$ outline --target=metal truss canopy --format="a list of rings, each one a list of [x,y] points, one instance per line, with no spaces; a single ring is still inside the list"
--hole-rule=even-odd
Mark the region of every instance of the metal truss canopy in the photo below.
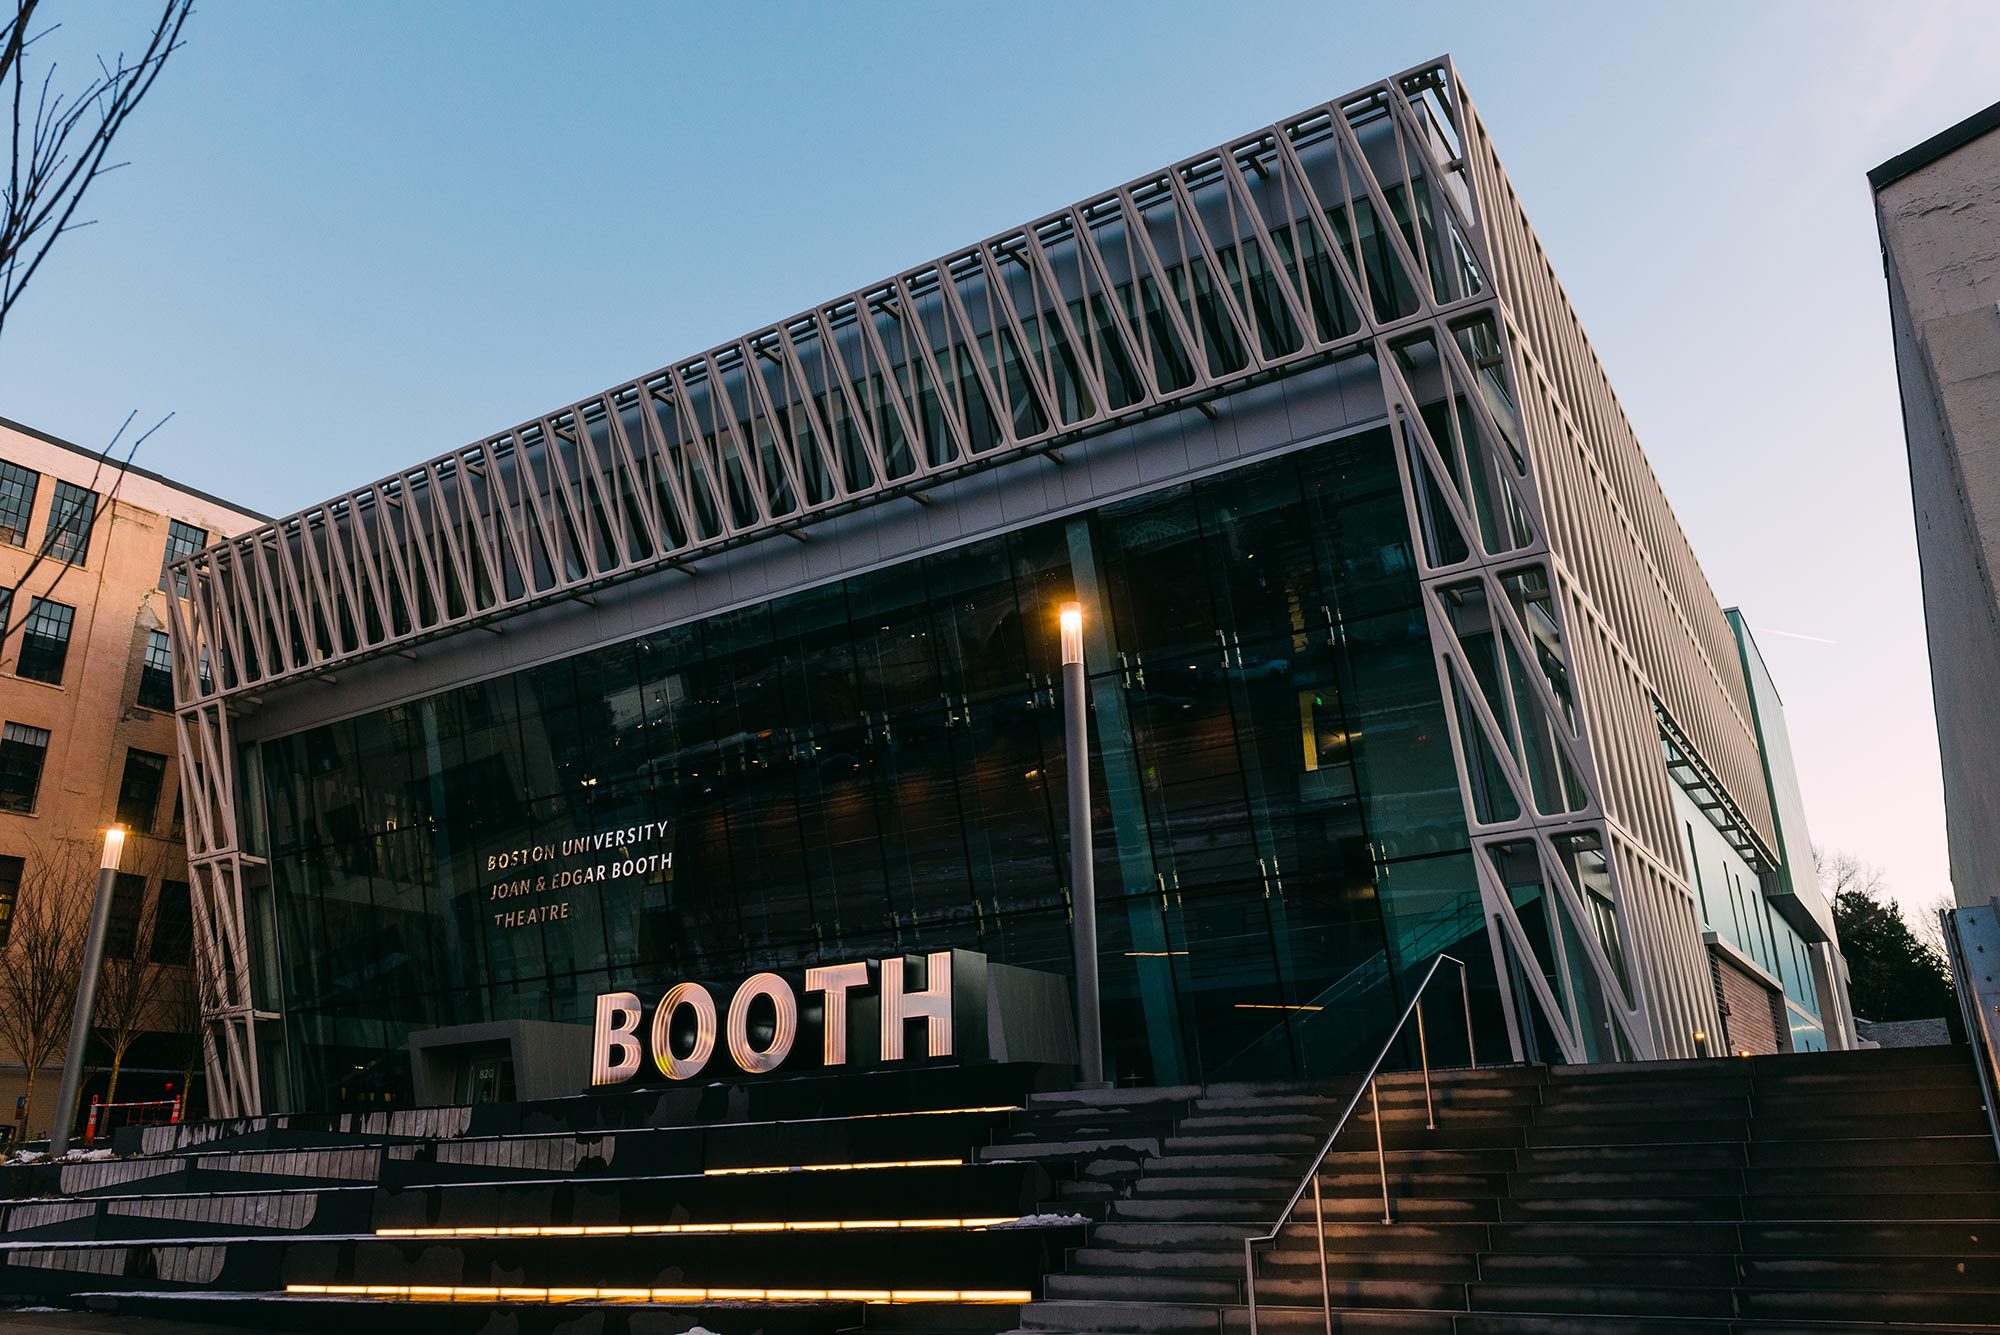
[[[195,553],[179,566],[192,596],[177,687],[189,703],[311,675],[658,569],[689,567],[703,556],[1189,404],[1346,352],[1477,291],[1464,184],[1433,192],[1419,159],[1451,158],[1443,108],[1448,66],[1439,63],[1300,115],[563,409]]]

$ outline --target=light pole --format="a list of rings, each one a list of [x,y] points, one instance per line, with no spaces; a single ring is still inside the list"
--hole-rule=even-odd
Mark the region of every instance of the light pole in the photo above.
[[[103,853],[84,951],[76,1003],[50,1144],[49,1157],[58,1158],[67,1151],[82,1080],[87,1043],[92,1024],[97,983],[105,945],[114,884],[127,831],[116,824],[105,831]]]
[[[1086,1087],[1104,1084],[1101,1032],[1093,845],[1089,792],[1089,765],[1081,605],[1071,600],[1060,607],[1061,651],[1064,696],[1074,967],[1076,982],[1079,1067],[1081,1081]]]

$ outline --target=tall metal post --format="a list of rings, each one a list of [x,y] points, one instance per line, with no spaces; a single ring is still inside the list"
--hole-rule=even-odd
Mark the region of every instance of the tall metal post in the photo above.
[[[1104,1084],[1101,1031],[1093,844],[1089,791],[1089,763],[1081,605],[1073,600],[1060,608],[1061,652],[1063,678],[1073,934],[1073,960],[1076,983],[1079,1068],[1081,1082],[1087,1086]]]
[[[121,858],[126,830],[116,825],[105,831],[104,847],[83,956],[75,1007],[49,1152],[52,1159],[68,1151],[71,1128],[76,1112],[90,1031],[92,1026],[96,989],[106,940],[114,883]]]

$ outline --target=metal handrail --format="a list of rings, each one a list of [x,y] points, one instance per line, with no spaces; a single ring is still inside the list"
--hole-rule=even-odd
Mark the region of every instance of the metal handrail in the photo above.
[[[2000,1148],[2000,1035],[1988,1018],[1988,1008],[1981,997],[1962,934],[1961,913],[1976,927],[1976,914],[1984,909],[2000,917],[2000,897],[1996,897],[1989,911],[1985,906],[1938,910],[1946,951],[1946,960],[1972,1052],[1983,1103],[1996,1148]]]
[[[1388,1186],[1376,1081],[1381,1067],[1414,1013],[1416,1018],[1426,1103],[1427,1129],[1436,1130],[1436,1126],[1422,1008],[1423,994],[1444,963],[1459,967],[1466,1026],[1469,1070],[1477,1067],[1469,989],[1469,976],[1465,962],[1442,952],[1435,957],[1369,1068],[1304,1175],[1268,1233],[1244,1239],[1245,1281],[1250,1335],[1257,1335],[1258,1321],[1255,1275],[1255,1248],[1275,1242],[1297,1209],[1308,1188],[1312,1191],[1316,1222],[1323,1310],[1328,1335],[1333,1333],[1330,1291],[1327,1269],[1323,1206],[1319,1189],[1319,1172],[1365,1092],[1369,1096],[1374,1120],[1385,1224],[1395,1222]]]

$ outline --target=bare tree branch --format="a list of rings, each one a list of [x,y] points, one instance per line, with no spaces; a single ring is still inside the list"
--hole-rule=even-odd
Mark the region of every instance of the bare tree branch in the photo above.
[[[136,56],[97,57],[97,74],[74,91],[63,91],[56,82],[58,67],[53,59],[36,75],[34,49],[58,25],[34,26],[48,0],[14,0],[10,15],[0,11],[0,85],[12,114],[12,135],[4,185],[0,185],[0,329],[61,235],[89,223],[76,213],[94,181],[123,164],[108,158],[113,144],[129,118],[151,90],[172,53],[180,47],[193,0],[163,0],[157,18]],[[19,599],[53,549],[83,534],[83,515],[73,510],[35,545],[35,555],[16,584],[5,590],[7,616],[0,628],[0,645],[26,621]],[[137,412],[131,414],[97,458],[88,489],[94,496],[107,464],[118,472],[104,503],[115,501],[136,449],[173,414],[133,441],[122,462],[113,463],[113,454]],[[35,597],[51,597],[74,562],[63,562],[53,581]]]
[[[13,586],[0,589],[0,649],[4,649],[7,639],[25,624],[26,616],[16,616],[20,592],[27,587],[60,540],[78,537],[83,528],[81,512],[70,511],[56,530],[49,532],[36,547],[34,556]],[[103,451],[99,451],[86,489],[96,496],[98,483],[108,463],[117,470],[117,478],[103,498],[105,511],[116,500],[138,446],[173,418],[172,412],[134,440],[122,461],[113,463],[111,453],[137,414],[134,409]],[[66,575],[82,561],[63,561],[49,586],[33,597],[51,598]],[[100,509],[93,509],[90,522],[94,524]]]
[[[9,939],[0,953],[0,1034],[27,1071],[26,1107],[22,1120],[24,1134],[31,1132],[35,1083],[38,1072],[61,1052],[71,1024],[98,863],[95,850],[79,841],[51,841],[29,847],[9,929]]]
[[[94,1027],[111,1056],[105,1103],[115,1102],[118,1082],[127,1053],[142,1034],[167,1027],[175,1018],[164,1012],[174,970],[153,960],[155,936],[160,929],[160,895],[157,891],[144,900],[129,943],[130,956],[107,949],[99,975],[93,1019]],[[140,840],[140,862],[126,870],[150,884],[169,866],[164,846]]]
[[[43,0],[16,0],[13,16],[0,31],[0,85],[5,85],[13,116],[13,138],[6,186],[0,192],[0,334],[9,314],[61,235],[82,225],[76,214],[92,183],[123,164],[109,159],[110,149],[127,121],[151,90],[171,54],[180,47],[183,28],[192,11],[192,0],[167,0],[138,55],[99,59],[97,75],[73,93],[57,89],[53,61],[37,80],[30,69],[33,45],[50,31],[30,32]],[[30,108],[28,84],[37,83]]]

